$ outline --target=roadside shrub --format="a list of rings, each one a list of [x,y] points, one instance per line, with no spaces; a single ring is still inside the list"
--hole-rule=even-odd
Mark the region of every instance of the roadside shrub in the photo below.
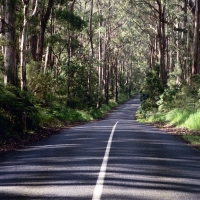
[[[166,121],[166,117],[164,113],[158,112],[157,113],[153,113],[149,114],[148,121],[151,122],[162,122]]]
[[[185,121],[183,125],[184,127],[189,129],[190,130],[200,130],[200,119],[199,121],[200,117],[200,111],[197,112],[192,114],[191,114],[187,120]]]
[[[26,130],[31,130],[36,129],[39,125],[39,119],[37,110],[34,106],[33,102],[33,98],[29,93],[24,91],[22,93],[20,90],[13,86],[8,85],[6,87],[1,84],[0,87],[1,94],[0,95],[0,121],[1,137],[11,135],[15,133],[20,134],[24,132]]]
[[[47,73],[40,72],[39,74],[38,69],[38,65],[40,64],[36,62],[32,62],[28,65],[27,66],[27,87],[30,92],[41,102],[46,105],[50,105],[54,99],[55,97],[54,92],[55,94],[55,81],[51,72],[45,72]]]
[[[190,116],[192,112],[192,110],[184,110],[176,108],[176,109],[171,110],[171,111],[166,114],[166,119],[169,123],[170,121],[170,124],[174,125],[179,126],[185,123]]]
[[[158,107],[157,102],[159,99],[163,91],[163,88],[159,78],[159,66],[156,66],[154,69],[148,72],[147,71],[146,77],[143,84],[141,88],[140,95],[141,104],[140,107],[140,111],[139,109],[140,114],[145,114],[145,112],[157,110]]]
[[[159,111],[166,111],[170,110],[175,107],[174,101],[176,97],[176,96],[180,89],[178,85],[174,85],[172,88],[166,87],[168,88],[165,88],[163,93],[160,95],[160,99],[157,102],[158,107],[159,105]]]

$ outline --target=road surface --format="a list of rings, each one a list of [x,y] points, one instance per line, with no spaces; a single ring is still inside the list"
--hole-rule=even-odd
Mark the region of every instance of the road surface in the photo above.
[[[200,200],[200,154],[195,150],[183,143],[173,136],[150,126],[138,123],[134,120],[133,116],[139,105],[139,98],[137,97],[116,108],[106,119],[96,122],[92,122],[65,130],[58,134],[42,140],[35,144],[5,155],[0,158],[0,200],[29,199],[37,199],[86,200],[189,200]]]

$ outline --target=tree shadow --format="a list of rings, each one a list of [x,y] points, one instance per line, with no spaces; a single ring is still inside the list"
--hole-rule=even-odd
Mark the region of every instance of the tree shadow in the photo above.
[[[64,130],[60,134],[49,137],[32,145],[8,154],[4,156],[0,159],[0,199],[66,199],[78,200],[91,199],[105,151],[110,133],[116,121],[119,121],[114,135],[109,158],[104,185],[102,199],[110,199],[120,200],[124,199],[131,200],[182,199],[199,199],[200,189],[200,154],[174,137],[163,132],[157,129],[146,125],[140,124],[133,120],[133,114],[136,110],[140,101],[136,98],[119,107],[114,111],[104,120],[98,122],[94,122]]]

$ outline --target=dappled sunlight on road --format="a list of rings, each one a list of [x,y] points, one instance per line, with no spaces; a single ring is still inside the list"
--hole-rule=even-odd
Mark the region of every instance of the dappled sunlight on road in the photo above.
[[[28,199],[34,196],[34,199],[52,198],[56,196],[58,198],[66,197],[70,199],[91,199],[92,193],[96,182],[100,167],[107,143],[108,137],[112,129],[112,123],[106,125],[103,123],[94,122],[89,124],[71,128],[62,132],[61,134],[52,136],[36,144],[9,154],[1,159],[0,174],[0,196],[12,199],[14,197]]]
[[[200,157],[198,153],[172,136],[150,126],[137,123],[132,117],[137,108],[139,100],[135,99],[112,112],[106,119],[98,122],[93,122],[65,130],[58,134],[45,139],[35,144],[8,154],[0,159],[0,199],[68,199],[72,200],[81,199],[91,199],[105,151],[110,133],[117,120],[118,122],[113,138],[108,162],[103,190],[102,199],[129,200],[162,200],[167,199],[186,200],[190,199],[197,200],[200,194]]]
[[[150,199],[154,200],[169,199],[193,199],[197,200],[200,193],[200,154],[189,147],[172,136],[155,128],[132,121],[132,123],[120,122],[119,125],[123,124],[122,129],[118,128],[115,133],[115,138],[113,138],[112,150],[111,151],[104,188],[104,194],[102,199],[122,199],[120,198],[129,199]]]

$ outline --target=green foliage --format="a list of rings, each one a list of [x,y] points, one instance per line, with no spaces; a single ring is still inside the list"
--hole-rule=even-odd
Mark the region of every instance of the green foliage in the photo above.
[[[97,85],[96,83],[98,79],[97,75],[94,69],[92,68],[91,67],[90,88],[90,93],[89,95],[88,80],[88,66],[86,62],[85,65],[71,66],[70,68],[70,72],[74,78],[70,82],[71,89],[70,92],[72,94],[70,99],[68,99],[68,105],[72,108],[77,108],[82,109],[86,107],[96,107],[97,97]]]
[[[4,58],[1,52],[0,54],[0,73],[4,73]]]
[[[172,87],[168,87],[164,90],[163,94],[160,95],[160,99],[156,102],[159,106],[159,111],[167,112],[173,109],[178,108],[186,110],[192,110],[196,108],[197,110],[199,107],[199,100],[198,102],[199,96],[199,89],[197,84],[195,83],[194,83],[191,85],[184,84],[180,86],[176,85],[175,85]]]
[[[179,126],[185,123],[185,122],[193,112],[192,110],[175,109],[174,109],[170,111],[166,114],[166,121],[167,121],[171,122],[169,123],[176,126]]]
[[[118,105],[115,101],[110,101],[108,105],[103,105],[101,109],[93,108],[84,109],[84,110],[73,109],[66,106],[57,102],[51,103],[53,104],[49,107],[39,107],[39,114],[41,121],[40,125],[43,126],[55,126],[67,124],[71,124],[79,122],[91,121],[91,120],[103,117],[109,110]]]
[[[54,98],[55,83],[52,73],[48,72],[44,73],[38,73],[38,71],[37,69],[39,64],[35,62],[33,62],[28,65],[27,66],[27,86],[29,91],[41,102],[47,105],[51,104]]]
[[[60,9],[56,12],[56,16],[59,21],[60,19],[60,23],[64,23],[68,22],[73,28],[74,29],[79,30],[79,31],[83,29],[86,25],[86,22],[85,21],[81,19],[82,18],[76,15],[72,12],[66,9],[65,10],[61,9]]]
[[[81,110],[72,109],[61,104],[54,102],[51,107],[42,108],[40,111],[41,125],[42,126],[54,126],[61,125],[69,123],[74,123],[78,122],[89,121],[93,119],[93,118],[87,111]]]
[[[186,121],[184,122],[182,126],[188,128],[190,130],[200,130],[200,119],[199,121],[200,117],[200,111],[198,111],[190,115]]]
[[[34,105],[34,100],[32,96],[28,92],[24,91],[22,92],[15,87],[9,85],[5,87],[1,83],[0,88],[0,93],[1,91],[0,100],[0,120],[1,138],[4,138],[14,134],[21,134],[25,131],[32,130],[38,128],[39,124],[39,119],[37,110]]]
[[[107,104],[103,104],[101,108],[100,109],[94,108],[90,109],[89,112],[93,117],[94,118],[100,118],[104,116],[107,112],[118,105],[114,100],[110,100],[108,106]]]
[[[147,72],[145,79],[141,88],[140,95],[141,104],[140,108],[138,112],[141,114],[144,114],[148,111],[152,111],[158,108],[157,102],[159,99],[163,91],[163,88],[160,81],[159,76],[159,71],[158,66],[154,68],[156,69],[150,70],[152,71]]]
[[[155,113],[151,113],[151,115],[149,112],[148,122],[162,122],[166,121],[166,118],[165,113],[159,112]]]
[[[184,138],[185,139],[195,145],[196,145],[200,146],[200,135],[191,135],[187,134],[183,136]]]
[[[140,109],[137,113],[137,116],[141,118],[143,122],[144,121],[152,122],[157,121],[163,121],[172,125],[175,126],[186,128],[190,130],[194,130],[199,131],[200,129],[200,112],[199,110],[200,102],[198,101],[199,97],[199,80],[200,80],[198,76],[196,76],[192,85],[189,85],[175,86],[172,88],[169,87],[165,89],[163,94],[161,95],[160,96],[160,100],[156,103],[159,105],[159,109],[155,111],[153,115],[151,111],[147,111],[143,116]]]
[[[172,88],[166,87],[168,88],[165,88],[163,93],[160,95],[160,99],[157,102],[158,107],[159,105],[159,110],[162,111],[162,110],[165,111],[172,109],[174,106],[174,101],[179,90],[180,89],[178,85],[174,85]]]

